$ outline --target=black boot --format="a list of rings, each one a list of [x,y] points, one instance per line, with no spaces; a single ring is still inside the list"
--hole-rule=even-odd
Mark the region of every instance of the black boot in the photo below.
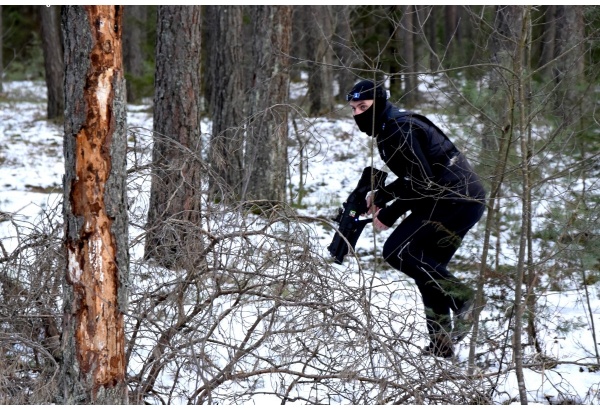
[[[443,332],[444,333],[439,333],[430,335],[431,340],[429,345],[422,350],[422,355],[429,356],[433,355],[439,357],[446,358],[450,358],[454,357],[454,353],[452,344],[452,340],[447,333]]]

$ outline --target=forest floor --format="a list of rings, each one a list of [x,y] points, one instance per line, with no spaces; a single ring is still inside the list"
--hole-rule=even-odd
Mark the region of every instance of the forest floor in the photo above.
[[[0,240],[6,253],[17,247],[15,230],[26,230],[35,224],[48,208],[56,207],[62,200],[62,178],[64,173],[62,125],[45,121],[45,85],[37,82],[10,82],[4,84],[5,92],[0,97]],[[544,354],[537,354],[530,344],[525,347],[525,382],[529,402],[545,404],[563,403],[582,404],[600,404],[600,369],[592,332],[600,319],[600,302],[598,286],[589,286],[589,301],[580,287],[574,284],[539,296],[538,335]],[[340,205],[354,188],[363,168],[369,164],[379,168],[383,166],[369,139],[357,130],[346,107],[340,107],[331,117],[296,118],[307,132],[291,138],[297,142],[290,146],[291,190],[298,213],[308,216],[332,218]],[[487,284],[485,291],[488,302],[481,319],[485,323],[484,338],[477,346],[477,356],[487,372],[499,371],[497,393],[493,398],[495,404],[518,403],[518,386],[514,370],[504,371],[511,368],[510,337],[510,299],[512,292],[499,282]],[[484,225],[480,222],[466,237],[452,266],[459,277],[469,277],[470,273],[460,267],[476,264],[481,253]],[[356,246],[361,262],[369,270],[377,259],[374,243],[382,245],[390,231],[375,233],[368,227]],[[152,115],[148,105],[128,105],[128,126],[149,136],[152,129]],[[402,274],[379,265],[372,270],[387,284],[408,280]],[[516,249],[507,238],[498,253],[504,266],[515,266]],[[318,227],[323,256],[331,240],[332,231]],[[457,347],[458,363],[465,363],[469,353],[468,338]],[[211,126],[205,119],[202,130],[205,135]],[[355,263],[350,260],[344,269],[352,269]],[[302,142],[306,143],[301,156],[298,148]],[[447,124],[447,118],[435,118]],[[132,258],[140,257],[133,249]],[[297,196],[302,185],[302,198]],[[266,399],[265,404],[277,403]]]

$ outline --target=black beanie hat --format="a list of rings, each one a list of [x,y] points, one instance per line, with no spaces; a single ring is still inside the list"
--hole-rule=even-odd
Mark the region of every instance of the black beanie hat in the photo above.
[[[369,80],[364,80],[357,83],[346,97],[347,101],[374,100],[374,99],[383,100],[387,100],[387,93],[382,85],[375,86],[374,82]]]

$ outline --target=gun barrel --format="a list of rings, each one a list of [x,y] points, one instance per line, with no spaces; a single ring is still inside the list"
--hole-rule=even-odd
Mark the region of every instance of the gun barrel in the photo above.
[[[347,254],[349,250],[349,244],[353,252],[354,252],[357,242],[365,226],[374,219],[370,218],[369,219],[357,220],[353,220],[350,225],[345,227],[335,234],[332,242],[328,248],[332,257],[334,257],[334,261],[339,264],[343,263],[344,258]]]

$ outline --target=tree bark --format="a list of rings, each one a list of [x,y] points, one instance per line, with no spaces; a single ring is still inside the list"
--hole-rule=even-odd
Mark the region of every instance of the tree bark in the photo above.
[[[414,6],[410,5],[403,6],[402,27],[401,36],[402,34],[402,45],[405,76],[404,86],[403,105],[410,109],[414,108],[419,99],[418,84],[417,77],[414,73],[418,70],[415,63],[415,46],[414,23],[414,15],[416,12]]]
[[[429,67],[431,71],[436,71],[439,67],[439,62],[437,59],[438,47],[437,24],[437,16],[439,15],[439,11],[438,6],[427,6],[430,11],[429,17],[426,23],[426,31],[427,41],[429,45],[430,50]]]
[[[299,5],[294,7],[293,6],[292,17],[294,23],[292,26],[292,42],[290,48],[293,61],[290,73],[290,80],[293,81],[298,82],[303,80],[302,76],[307,72],[308,61],[310,58],[309,43],[308,36],[310,35],[308,27],[310,23],[309,17],[311,6]],[[303,102],[305,97],[301,98]]]
[[[526,71],[524,61],[525,49],[529,40],[528,35],[530,31],[530,6],[518,6],[513,16],[519,15],[519,20],[522,24],[521,28],[515,35],[516,42],[515,46],[513,70],[517,78],[515,78],[517,99],[516,131],[520,141],[521,154],[522,194],[521,230],[520,234],[518,258],[515,277],[514,316],[513,352],[517,382],[519,391],[520,403],[524,406],[528,401],[523,366],[524,362],[522,337],[523,325],[523,318],[525,314],[525,305],[523,298],[522,286],[525,278],[527,246],[527,242],[531,235],[529,231],[531,214],[531,203],[529,202],[531,186],[530,163],[531,163],[529,142],[527,136],[527,115],[525,81]],[[528,312],[529,315],[535,315],[535,312]]]
[[[388,70],[390,74],[389,83],[389,88],[390,94],[396,98],[402,98],[406,91],[405,85],[406,73],[403,44],[404,44],[404,30],[402,17],[404,12],[404,6],[398,5],[391,5],[387,7],[388,21],[386,27],[389,37],[391,41],[389,45],[389,54],[394,57],[389,60],[389,66]]]
[[[154,130],[153,167],[145,249],[145,259],[153,258],[155,262],[168,268],[183,267],[195,262],[193,255],[201,245],[193,234],[200,223],[200,202],[202,151],[200,117],[201,6],[159,6],[158,11],[154,108]]]
[[[39,6],[41,21],[41,26],[42,48],[44,57],[45,77],[47,88],[47,119],[63,118],[64,113],[64,90],[63,83],[64,79],[63,66],[63,56],[62,43],[60,35],[59,15],[58,6]]]
[[[310,101],[309,108],[309,112],[311,116],[319,116],[331,112],[333,108],[333,91],[332,87],[333,79],[333,75],[332,66],[333,58],[331,46],[331,41],[333,33],[332,13],[331,6],[306,6],[308,15],[308,48],[310,56],[309,61],[308,96]]]
[[[124,325],[123,314],[127,309],[128,256],[128,225],[126,191],[126,117],[121,48],[122,10],[121,6],[65,6],[62,13],[63,32],[65,43],[66,108],[64,145],[65,163],[64,192],[65,246],[68,262],[66,276],[62,345],[63,359],[60,402],[64,404],[127,404],[127,398]]]
[[[249,124],[245,160],[245,180],[246,186],[243,192],[243,199],[265,200],[278,202],[285,200],[285,187],[287,163],[288,113],[287,103],[289,98],[289,55],[291,38],[292,6],[253,6],[251,10],[255,36],[253,43],[253,80],[248,112],[253,121]]]
[[[494,23],[495,31],[492,37],[492,63],[511,68],[517,52],[517,38],[520,34],[522,16],[520,6],[512,6],[496,6]],[[510,109],[513,105],[515,90],[506,89],[506,71],[494,67],[490,73],[490,91],[499,97],[492,99],[493,112],[497,113],[497,122],[502,128],[511,127]],[[486,164],[497,159],[499,143],[495,136],[500,134],[499,130],[488,128],[482,134],[482,162]],[[501,95],[506,92],[506,97]]]
[[[583,6],[577,5],[556,5],[556,17],[555,56],[556,60],[553,65],[554,79],[558,87],[557,98],[555,104],[556,113],[568,124],[578,121],[582,115],[582,109],[580,108],[578,87],[585,79],[584,74],[585,64],[585,45],[584,41],[585,31],[585,22],[583,16]]]
[[[460,36],[458,30],[458,5],[445,5],[444,8],[444,19],[445,39],[447,51],[444,53],[449,56],[453,56],[453,53],[458,49]]]
[[[3,47],[3,36],[2,15],[2,6],[0,3],[0,93],[4,92],[3,91],[3,57],[2,53]]]
[[[555,16],[556,10],[556,5],[543,6],[545,10],[544,17],[543,32],[541,38],[541,49],[539,66],[548,66],[544,69],[544,73],[547,77],[551,75],[550,63],[554,57],[556,30],[556,20]]]
[[[246,86],[246,67],[244,63],[243,6],[207,6],[208,37],[207,74],[211,80],[207,82],[207,90],[209,90],[212,125],[212,133],[210,151],[210,162],[212,169],[216,172],[218,177],[238,199],[241,195],[243,175],[243,132],[244,106]],[[218,195],[218,182],[213,177],[210,182],[212,192]]]
[[[124,10],[123,47],[123,53],[125,72],[128,78],[127,93],[127,101],[134,102],[138,100],[139,96],[135,82],[138,79],[143,76],[144,72],[143,68],[144,62],[143,44],[144,40],[143,28],[145,24],[147,16],[147,6],[140,6],[128,5]]]
[[[352,31],[350,25],[350,14],[353,6],[345,5],[334,5],[333,8],[336,19],[334,34],[334,41],[333,46],[336,59],[336,63],[342,67],[334,73],[338,86],[337,100],[341,102],[346,103],[345,99],[347,94],[352,88],[356,78],[351,69],[353,65],[354,54],[352,50]]]

